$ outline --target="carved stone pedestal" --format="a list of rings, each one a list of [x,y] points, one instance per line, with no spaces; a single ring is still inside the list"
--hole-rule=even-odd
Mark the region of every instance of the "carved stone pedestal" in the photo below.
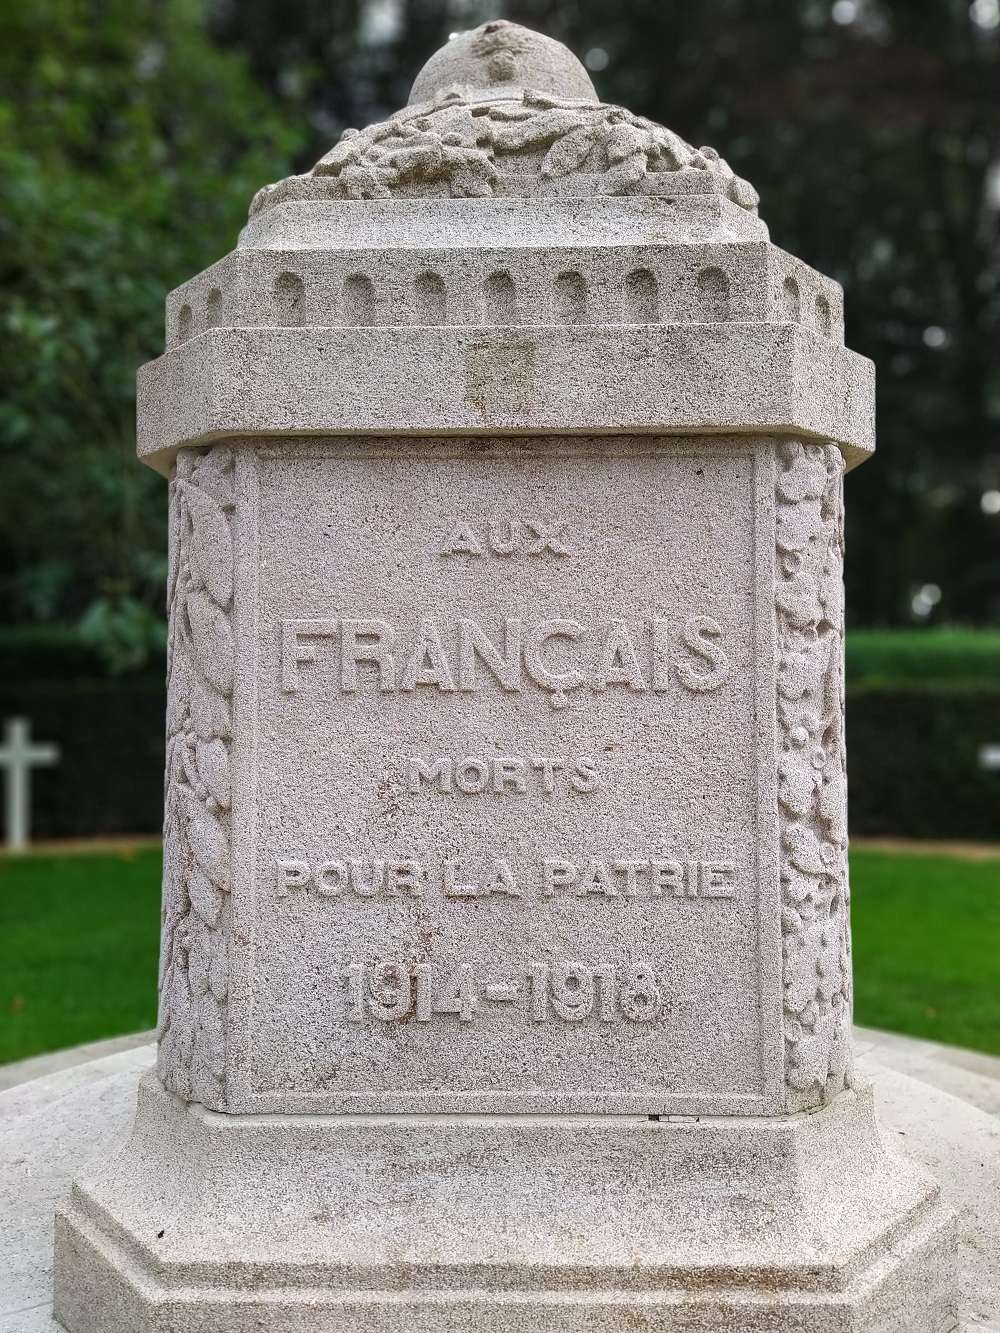
[[[136,1129],[122,1157],[78,1184],[58,1223],[61,1264],[56,1290],[56,1316],[79,1333],[300,1333],[304,1331],[446,1333],[457,1329],[562,1333],[591,1328],[686,1333],[707,1329],[807,1333],[949,1333],[955,1326],[947,1248],[950,1222],[928,1177],[884,1151],[875,1129],[869,1094],[844,1093],[820,1113],[782,1117],[671,1120],[634,1116],[225,1116],[182,1104],[149,1076],[141,1087]]]
[[[453,41],[420,74],[413,104],[384,124],[345,138],[313,171],[261,193],[237,251],[170,296],[167,353],[140,373],[139,453],[171,476],[170,662],[159,1078],[144,1085],[134,1137],[122,1156],[77,1186],[56,1237],[57,1313],[72,1333],[345,1333],[636,1329],[945,1333],[953,1321],[951,1224],[931,1182],[881,1149],[868,1099],[853,1088],[842,655],[842,477],[872,450],[872,367],[843,347],[840,289],[771,245],[752,191],[717,156],[596,98],[585,72],[565,49],[509,24],[492,24]]]

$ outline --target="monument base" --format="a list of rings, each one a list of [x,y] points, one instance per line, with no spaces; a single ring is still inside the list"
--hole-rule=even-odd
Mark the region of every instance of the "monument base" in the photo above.
[[[778,1118],[660,1119],[632,1116],[226,1116],[181,1103],[148,1074],[141,1083],[135,1127],[123,1151],[78,1181],[56,1221],[55,1315],[71,1333],[471,1333],[571,1333],[624,1329],[676,1333],[947,1333],[956,1328],[954,1219],[924,1171],[887,1151],[878,1134],[870,1090],[846,1093],[821,1112]]]

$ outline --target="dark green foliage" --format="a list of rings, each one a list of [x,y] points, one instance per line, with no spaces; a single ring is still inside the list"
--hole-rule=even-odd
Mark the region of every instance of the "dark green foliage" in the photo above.
[[[0,621],[80,620],[114,665],[137,664],[162,641],[162,589],[165,570],[164,482],[134,461],[134,376],[137,365],[161,352],[164,292],[229,249],[259,183],[286,172],[296,140],[237,55],[220,51],[206,36],[202,0],[34,0],[0,7],[0,349]]]
[[[907,624],[915,591],[930,582],[943,590],[931,618],[985,624],[1000,621],[1000,515],[983,513],[982,492],[1000,488],[1000,165],[1000,32],[976,26],[967,0],[888,0],[857,5],[855,22],[837,24],[830,0],[572,0],[402,0],[395,34],[381,45],[363,41],[364,22],[351,34],[354,3],[254,0],[222,7],[213,31],[231,47],[248,52],[252,67],[278,97],[309,108],[311,136],[299,166],[311,165],[344,125],[361,123],[404,102],[411,76],[452,31],[501,15],[558,36],[580,54],[604,52],[608,65],[594,76],[599,93],[668,125],[695,144],[713,144],[758,189],[774,241],[845,284],[849,344],[877,362],[879,454],[849,481],[848,605],[853,624]]]
[[[877,686],[889,689],[906,685],[945,685],[951,682],[957,688],[1000,689],[1000,633],[986,630],[943,629],[939,630],[854,630],[847,636],[845,665],[848,687]]]
[[[1000,619],[1000,516],[982,512],[983,491],[1000,489],[1000,32],[975,26],[967,0],[888,0],[857,6],[855,21],[837,25],[827,0],[499,0],[400,0],[399,6],[356,0],[35,0],[0,7],[0,403],[0,622],[81,618],[119,668],[140,662],[162,635],[163,486],[132,460],[133,370],[160,350],[164,292],[230,248],[257,186],[315,161],[346,127],[381,117],[404,101],[413,73],[449,33],[497,14],[541,27],[585,54],[603,50],[608,66],[594,76],[600,93],[668,124],[696,144],[713,143],[758,188],[774,241],[844,281],[850,345],[875,358],[879,373],[879,455],[849,480],[848,607],[855,624],[907,624],[914,590],[928,582],[943,590],[931,618],[986,624]]]
[[[164,752],[165,666],[158,653],[141,673],[109,675],[104,653],[67,627],[41,625],[0,632],[0,720],[19,715],[30,719],[35,740],[58,743],[62,760],[55,766],[37,770],[32,777],[32,834],[36,839],[102,836],[106,834],[155,832],[161,826]]]
[[[62,758],[56,766],[35,770],[32,777],[32,836],[37,839],[99,837],[110,833],[154,834],[162,825],[165,690],[161,678],[142,675],[116,679],[26,680],[22,682],[0,681],[0,719],[23,714],[31,720],[34,739],[59,744]]]
[[[855,21],[838,26],[829,0],[622,0],[611,6],[596,0],[509,0],[506,16],[545,28],[583,52],[596,45],[607,50],[609,65],[596,79],[600,93],[664,122],[695,144],[713,144],[757,188],[774,242],[842,281],[846,291],[847,343],[875,361],[878,373],[879,453],[848,480],[848,607],[852,625],[905,624],[911,617],[911,597],[923,583],[937,584],[944,594],[932,615],[944,621],[1000,623],[1000,515],[986,515],[980,505],[984,489],[1000,489],[1000,167],[1000,32],[975,25],[968,0],[886,0],[857,4]]]
[[[847,726],[849,789],[849,827],[854,835],[887,835],[917,838],[1000,841],[1000,772],[982,770],[977,756],[981,745],[1000,742],[1000,689],[986,690],[958,685],[951,687],[898,686],[849,690],[847,698]]]
[[[102,652],[85,642],[78,630],[60,624],[32,624],[18,627],[0,628],[0,688],[53,679],[65,683],[75,678],[104,678],[109,671]]]
[[[853,834],[1000,841],[1000,772],[983,770],[978,760],[981,746],[1000,743],[1000,633],[968,630],[933,631],[859,631],[848,635],[846,656],[848,765],[850,782],[849,824]]]

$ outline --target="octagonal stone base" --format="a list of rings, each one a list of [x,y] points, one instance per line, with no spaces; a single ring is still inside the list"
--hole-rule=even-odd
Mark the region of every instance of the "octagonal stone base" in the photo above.
[[[79,1181],[57,1219],[54,1314],[75,1333],[478,1333],[563,1333],[622,1329],[677,1333],[947,1333],[956,1328],[954,1219],[925,1173],[886,1150],[877,1132],[870,1091],[847,1092],[823,1112],[773,1119],[658,1119],[633,1116],[225,1116],[181,1103],[148,1074],[141,1084],[135,1129],[123,1153]]]

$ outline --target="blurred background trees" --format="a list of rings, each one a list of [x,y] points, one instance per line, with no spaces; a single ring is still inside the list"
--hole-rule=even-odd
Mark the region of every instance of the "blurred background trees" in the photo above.
[[[347,127],[380,118],[401,104],[422,61],[453,32],[498,15],[529,23],[569,43],[588,64],[601,95],[667,124],[695,144],[713,144],[758,188],[773,240],[845,284],[849,345],[875,359],[879,374],[879,455],[850,481],[848,581],[852,620],[863,625],[994,622],[1000,612],[1000,473],[998,357],[1000,312],[1000,0],[632,0],[236,0],[10,0],[0,7],[0,446],[0,624],[72,625],[96,642],[112,665],[131,666],[153,651],[162,629],[163,483],[133,462],[133,379],[136,366],[161,351],[164,292],[231,248],[257,185],[311,165]]]
[[[249,72],[247,59],[211,40],[205,7],[197,0],[34,0],[28,5],[11,0],[0,13],[0,624],[70,623],[99,645],[112,666],[125,667],[143,662],[162,638],[165,535],[163,486],[134,460],[134,378],[137,365],[162,351],[165,290],[231,246],[249,200],[262,179],[284,171],[304,140],[292,117]]]

